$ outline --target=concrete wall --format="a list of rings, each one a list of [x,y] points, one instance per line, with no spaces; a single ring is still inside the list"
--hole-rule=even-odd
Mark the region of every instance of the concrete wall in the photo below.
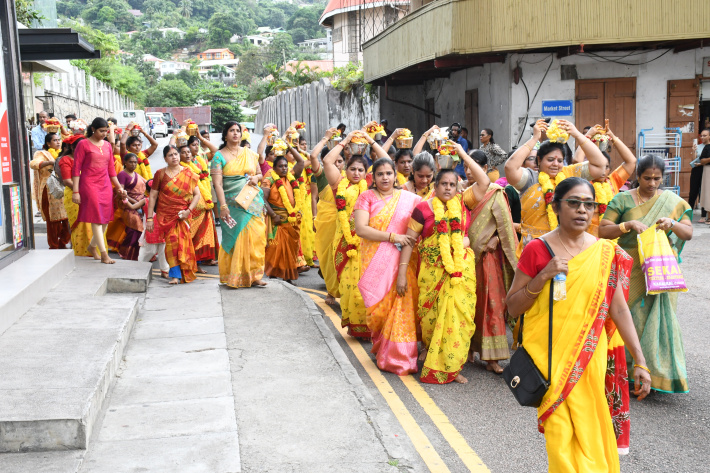
[[[94,77],[86,75],[85,71],[79,69],[72,65],[69,73],[62,74],[56,73],[43,76],[43,95],[53,97],[44,103],[44,108],[54,107],[52,111],[56,117],[62,119],[68,114],[72,113],[88,122],[98,116],[106,118],[112,115],[118,110],[135,109],[135,103]],[[35,90],[36,95],[41,94],[42,90]]]
[[[343,93],[333,88],[327,78],[320,81],[281,92],[276,96],[265,99],[260,106],[255,121],[255,131],[260,133],[266,123],[275,123],[280,132],[284,132],[290,123],[294,121],[301,121],[306,123],[308,143],[310,147],[321,139],[326,129],[330,127],[335,127],[341,122],[346,124],[348,131],[359,128],[371,120],[380,120],[380,106],[378,97],[372,97],[362,89],[358,89],[350,93]]]

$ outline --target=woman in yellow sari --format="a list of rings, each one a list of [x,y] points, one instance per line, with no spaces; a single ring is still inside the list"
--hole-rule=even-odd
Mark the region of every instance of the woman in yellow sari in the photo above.
[[[411,247],[416,243],[416,239],[405,234],[413,209],[422,200],[418,196],[395,187],[396,180],[395,165],[389,158],[381,158],[374,163],[372,169],[374,188],[360,195],[355,205],[354,216],[356,233],[361,239],[361,267],[362,275],[358,284],[367,312],[367,324],[373,340],[372,353],[376,354],[377,366],[381,369],[401,376],[417,372],[417,328],[415,310],[418,298],[418,288],[416,280],[416,261],[398,267],[400,255],[398,250],[405,246]],[[399,291],[397,285],[398,274],[402,274],[406,284],[405,291]]]
[[[534,126],[533,137],[516,151],[505,164],[505,175],[509,184],[513,185],[520,193],[521,211],[521,237],[516,251],[518,258],[524,247],[533,239],[550,231],[557,227],[557,219],[551,207],[552,196],[557,185],[568,177],[580,177],[592,181],[602,176],[607,165],[607,161],[597,146],[587,138],[570,122],[559,119],[559,127],[567,132],[586,153],[588,161],[564,167],[565,148],[563,143],[546,141],[541,144],[536,155],[539,171],[524,167],[525,160],[532,151],[548,128],[547,123],[541,119]]]
[[[685,242],[693,236],[692,210],[686,201],[670,191],[661,189],[665,167],[663,159],[648,155],[639,160],[637,172],[639,187],[616,195],[609,205],[603,217],[599,231],[600,237],[612,239],[618,238],[618,243],[633,259],[629,299],[629,306],[641,347],[649,362],[653,389],[661,392],[680,393],[688,392],[686,363],[681,332],[677,317],[677,305],[678,293],[665,292],[654,295],[646,295],[646,283],[639,257],[637,236],[655,223],[658,229],[667,233],[670,244],[679,260]]]
[[[301,250],[306,263],[309,267],[316,268],[319,266],[314,262],[315,248],[314,215],[316,211],[315,195],[313,195],[311,187],[313,171],[310,164],[310,157],[307,151],[307,139],[303,136],[299,136],[298,150],[294,150],[304,159],[306,165],[299,179],[299,184],[302,188],[302,197],[301,212],[302,216],[300,228],[300,236]]]
[[[475,330],[473,318],[476,306],[475,258],[466,234],[469,225],[468,212],[457,192],[458,174],[452,169],[441,169],[436,177],[434,197],[417,205],[412,214],[407,235],[416,239],[420,234],[418,283],[419,293],[418,316],[424,348],[421,357],[425,357],[420,379],[423,383],[442,384],[453,382],[464,383],[469,382],[460,372],[468,357],[471,339]],[[469,188],[465,193],[473,193],[476,200],[481,200],[490,181],[479,166],[476,171],[477,183]],[[412,247],[403,247],[400,257],[400,265],[408,265],[412,254]],[[402,292],[407,287],[406,274],[400,271],[397,282],[398,291]],[[459,145],[459,153],[464,153]]]
[[[325,156],[323,166],[326,177],[335,197],[337,212],[337,225],[333,243],[334,247],[334,256],[333,261],[339,283],[339,291],[341,296],[342,326],[347,327],[349,335],[359,338],[370,338],[371,335],[367,325],[366,309],[358,285],[361,276],[360,259],[361,241],[355,232],[353,210],[358,197],[367,190],[366,171],[368,162],[362,155],[354,153],[347,163],[344,177],[341,172],[334,164],[342,149],[349,146],[351,141],[370,144],[374,154],[380,157],[387,157],[385,151],[368,135],[362,131],[353,131]]]
[[[319,157],[327,142],[336,134],[337,128],[331,128],[326,131],[325,135],[314,148],[310,156],[311,167],[313,171],[312,180],[318,199],[314,224],[316,228],[314,246],[319,263],[320,271],[325,283],[327,292],[325,303],[329,305],[336,305],[336,298],[340,297],[337,275],[333,261],[334,250],[333,245],[337,224],[337,211],[334,195],[320,163]],[[341,174],[344,166],[344,161],[342,155],[336,155],[334,165]]]
[[[594,189],[588,181],[578,178],[569,178],[557,186],[553,199],[553,208],[560,221],[558,228],[531,242],[525,249],[519,261],[513,283],[507,297],[508,311],[516,318],[524,313],[523,346],[546,378],[548,362],[549,299],[551,279],[561,273],[566,275],[566,298],[554,302],[552,336],[552,364],[548,389],[537,411],[539,429],[545,436],[550,472],[620,472],[619,453],[627,453],[629,444],[629,391],[624,351],[611,349],[609,343],[617,329],[637,363],[633,372],[635,383],[633,392],[642,399],[648,394],[651,380],[627,304],[629,277],[632,261],[628,254],[611,241],[598,240],[586,232],[597,204],[594,200]]]
[[[228,286],[236,288],[267,285],[261,280],[264,273],[264,263],[266,240],[266,229],[263,216],[263,193],[260,188],[250,205],[245,209],[234,201],[246,184],[258,187],[262,177],[257,153],[240,145],[242,132],[241,127],[237,122],[230,121],[225,124],[222,134],[223,145],[215,154],[211,163],[211,173],[215,190],[220,206],[220,217],[225,223],[222,227],[222,240],[218,258],[220,281]]]

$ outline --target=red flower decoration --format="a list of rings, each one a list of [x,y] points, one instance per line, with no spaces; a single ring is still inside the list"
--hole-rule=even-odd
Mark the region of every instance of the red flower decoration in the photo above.
[[[283,181],[281,180],[283,179],[278,179],[275,183],[277,187],[280,187],[284,185]]]
[[[356,246],[354,245],[349,244],[348,246],[347,244],[346,251],[352,250],[356,250]]]
[[[552,202],[554,195],[553,191],[550,190],[545,193],[545,200],[546,204],[550,204]]]
[[[437,224],[436,228],[439,233],[444,234],[448,233],[448,228],[447,224],[445,220],[440,220]]]
[[[305,181],[303,177],[304,176],[300,176],[298,179],[299,184],[300,183],[304,183]]]
[[[340,210],[345,209],[346,205],[346,200],[343,198],[338,196],[337,198],[336,196],[336,206],[338,210]]]
[[[289,217],[294,218],[296,217],[296,213],[294,212],[292,213],[291,214],[290,212]]]
[[[605,212],[607,208],[607,204],[599,204],[599,215],[603,215]]]
[[[459,223],[458,219],[453,219],[450,221],[450,225],[453,232],[460,232],[462,229],[460,222]]]
[[[459,277],[458,278],[462,277],[462,272],[455,272],[451,274],[451,277],[455,278]]]

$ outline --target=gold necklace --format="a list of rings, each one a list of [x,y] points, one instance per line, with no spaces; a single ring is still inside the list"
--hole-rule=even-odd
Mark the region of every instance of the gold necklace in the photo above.
[[[573,258],[578,255],[580,254],[584,245],[585,236],[583,234],[583,239],[582,248],[581,247],[577,254],[577,255],[573,255],[566,246],[563,241],[558,230],[557,235],[559,240],[563,247],[568,253]]]
[[[638,205],[641,205],[647,202],[651,198],[656,195],[655,191],[654,194],[650,197],[646,199],[643,201],[641,201],[641,194],[639,189],[637,187],[637,195]]]

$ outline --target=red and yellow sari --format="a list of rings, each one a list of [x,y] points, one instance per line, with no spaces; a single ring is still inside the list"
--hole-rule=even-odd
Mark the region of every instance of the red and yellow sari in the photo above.
[[[197,261],[208,261],[217,259],[219,251],[219,242],[212,210],[214,206],[212,195],[209,164],[200,156],[196,156],[189,165],[181,163],[181,165],[188,167],[194,172],[197,171],[199,177],[200,199],[189,220],[189,224]]]
[[[514,230],[507,199],[504,189],[497,184],[491,183],[482,201],[476,202],[471,189],[463,193],[463,201],[471,211],[471,222],[468,233],[476,259],[477,299],[475,321],[476,331],[473,338],[473,351],[479,352],[481,360],[503,360],[509,358],[509,350],[506,332],[506,296],[511,284],[517,262],[515,251],[517,244],[517,237]],[[490,239],[497,236],[500,241],[495,251],[483,251]]]
[[[408,287],[405,295],[400,297],[397,292],[396,281],[398,275],[400,251],[391,242],[379,242],[363,239],[361,243],[360,262],[362,273],[358,286],[366,307],[367,325],[371,332],[373,344],[372,353],[376,355],[377,365],[381,370],[389,371],[401,376],[417,372],[417,339],[416,306],[418,298],[418,289],[416,277],[417,260],[412,259],[406,269]],[[420,201],[419,196],[397,189],[391,197],[381,200],[370,190],[360,195],[354,209],[367,211],[370,215],[369,226],[377,230],[398,234],[405,234],[413,210]]]
[[[299,214],[295,223],[288,222],[288,212],[274,180],[270,177],[266,177],[262,182],[262,188],[270,188],[268,202],[274,212],[282,218],[281,223],[276,225],[269,219],[266,251],[265,256],[265,266],[264,271],[267,276],[280,278],[286,280],[293,280],[298,279],[297,259],[299,250],[301,218]],[[291,206],[295,207],[296,203],[292,186],[287,179],[281,179]]]
[[[550,471],[620,471],[618,454],[629,450],[629,390],[624,349],[609,344],[617,330],[608,313],[615,291],[620,288],[627,298],[630,285],[630,273],[633,261],[620,247],[608,240],[600,240],[569,261],[569,270],[566,281],[567,299],[554,302],[552,364],[549,388],[538,410],[538,428],[545,436]],[[524,346],[538,367],[548,366],[549,280],[533,305],[525,314]],[[550,261],[549,253],[542,242],[533,241],[526,248],[517,267],[532,278]]]
[[[181,270],[183,282],[190,282],[194,280],[197,267],[195,254],[189,226],[187,221],[178,219],[178,212],[188,209],[193,197],[193,192],[198,183],[198,177],[191,170],[184,168],[174,177],[170,179],[165,172],[165,168],[156,172],[154,181],[155,189],[160,190],[155,215],[155,224],[158,228],[160,236],[165,240],[166,246],[165,250],[166,258],[171,268],[179,266]]]

